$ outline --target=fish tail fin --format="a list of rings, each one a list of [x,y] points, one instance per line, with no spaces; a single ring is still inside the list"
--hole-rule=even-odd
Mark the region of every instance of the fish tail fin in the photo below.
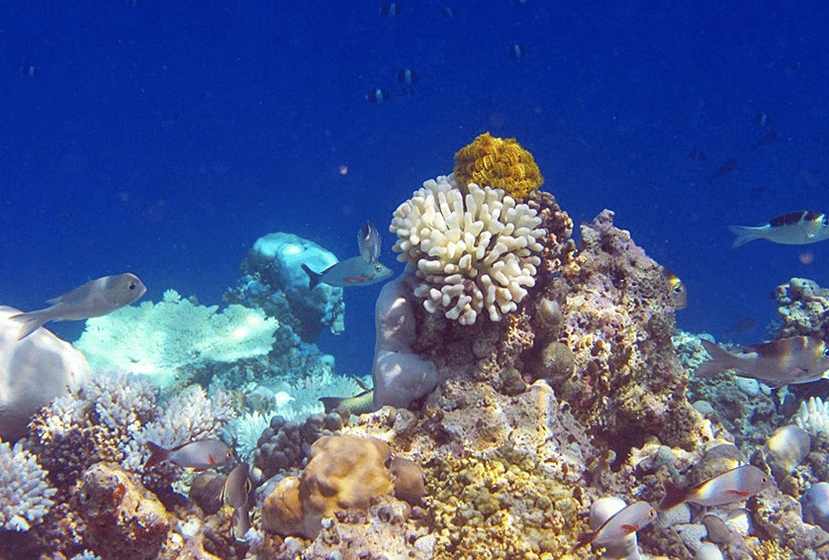
[[[340,397],[322,397],[318,399],[323,405],[326,414],[327,414],[335,410],[345,399]]]
[[[586,546],[592,541],[595,536],[595,532],[582,532],[577,537],[577,544],[573,549],[574,551],[582,547]]]
[[[749,242],[759,238],[757,234],[757,228],[746,226],[735,226],[729,226],[729,230],[737,236],[732,243],[731,248],[734,249],[739,247]]]
[[[169,457],[170,451],[151,441],[147,441],[146,444],[149,449],[151,454],[144,466],[145,471],[150,468],[163,461]]]
[[[686,492],[668,480],[663,481],[664,490],[664,494],[663,498],[656,509],[659,511],[664,511],[672,508],[682,503],[686,500]]]
[[[702,345],[711,357],[711,359],[707,360],[700,364],[694,372],[692,376],[707,378],[735,366],[731,364],[733,360],[731,355],[716,344],[705,339],[700,339]]]
[[[22,313],[11,316],[9,319],[14,320],[21,324],[17,339],[18,341],[25,338],[49,320],[38,312],[29,312],[27,313]]]
[[[304,262],[301,266],[304,271],[305,271],[309,278],[309,290],[313,290],[320,281],[321,275],[311,270]]]

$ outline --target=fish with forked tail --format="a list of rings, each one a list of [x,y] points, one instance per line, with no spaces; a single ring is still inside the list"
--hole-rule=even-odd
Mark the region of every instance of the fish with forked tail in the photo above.
[[[688,502],[703,506],[719,506],[741,501],[759,493],[771,483],[768,475],[758,468],[752,465],[742,465],[729,470],[689,489],[682,490],[669,481],[665,481],[665,494],[657,509],[663,511],[677,506],[682,503]]]
[[[56,298],[46,301],[54,305],[45,309],[13,315],[10,319],[20,322],[21,327],[17,340],[21,340],[49,321],[62,321],[79,320],[106,315],[137,300],[146,293],[146,288],[138,277],[130,273],[103,277],[90,281],[75,289]]]
[[[657,516],[656,510],[649,504],[643,501],[638,501],[619,511],[608,519],[600,528],[591,533],[583,533],[578,536],[578,544],[576,548],[590,544],[598,546],[617,543],[646,526],[655,520]]]
[[[729,226],[730,230],[737,236],[732,243],[732,248],[736,248],[756,239],[764,239],[777,244],[796,245],[810,244],[829,239],[829,217],[825,214],[812,211],[799,211],[778,216],[761,226],[756,227],[744,226]]]
[[[705,339],[700,340],[707,352],[711,355],[711,359],[704,362],[695,370],[694,375],[700,377],[708,377],[728,369],[736,369],[739,376],[753,378],[775,387],[781,387],[788,384],[797,384],[810,382],[822,378],[829,367],[829,360],[826,343],[819,338],[806,336],[795,336],[746,347],[739,352],[732,353]]]
[[[144,466],[145,470],[163,461],[168,460],[182,467],[198,470],[203,470],[227,464],[234,459],[233,451],[223,442],[217,439],[205,439],[186,443],[171,449],[164,448],[148,440],[146,446],[150,449],[151,455]]]

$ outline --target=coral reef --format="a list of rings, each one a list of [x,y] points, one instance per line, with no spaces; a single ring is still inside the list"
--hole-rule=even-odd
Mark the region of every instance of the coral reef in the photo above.
[[[787,283],[777,286],[773,294],[778,303],[777,313],[782,323],[776,334],[777,338],[800,335],[815,336],[829,341],[829,289],[821,288],[815,281],[799,278],[791,278]]]
[[[639,445],[648,434],[656,435],[664,443],[693,449],[698,443],[702,432],[702,416],[686,401],[684,373],[674,351],[671,336],[674,331],[673,305],[670,299],[670,289],[659,266],[634,244],[628,232],[613,226],[613,213],[605,209],[589,224],[582,224],[582,243],[577,257],[580,266],[576,274],[566,273],[550,282],[544,294],[546,298],[559,304],[562,317],[553,336],[574,352],[574,374],[562,382],[553,384],[554,390],[571,404],[579,420],[590,426],[592,433],[599,437],[606,433],[615,434],[610,446],[621,451],[632,445]],[[619,434],[630,434],[625,440]]]
[[[45,328],[40,328],[22,340],[17,340],[21,324],[8,318],[20,312],[10,307],[0,306],[0,439],[15,440],[23,435],[29,419],[40,407],[48,404],[52,399],[66,394],[68,387],[75,387],[89,377],[90,370],[85,357],[68,343],[58,338]]]
[[[392,249],[399,253],[398,261],[412,263],[421,281],[414,293],[419,298],[424,298],[424,306],[431,314],[443,310],[447,318],[468,325],[474,324],[479,313],[487,312],[491,321],[499,321],[504,315],[516,310],[518,305],[527,294],[527,288],[534,286],[542,248],[540,241],[546,235],[536,211],[525,204],[519,204],[502,190],[470,183],[464,194],[453,177],[440,176],[435,180],[429,180],[395,211],[390,230],[399,237]]]
[[[287,421],[281,416],[272,417],[268,427],[262,432],[253,456],[253,466],[251,476],[256,482],[267,480],[279,472],[298,468],[302,466],[312,446],[319,438],[337,433],[343,426],[343,419],[337,412],[326,414],[314,414],[299,422]]]
[[[454,173],[458,183],[463,187],[471,183],[504,190],[509,196],[521,200],[540,187],[545,182],[531,153],[522,148],[515,138],[504,139],[493,137],[487,132],[478,136],[474,141],[456,153]]]
[[[162,503],[142,486],[137,476],[128,474],[115,465],[99,462],[86,470],[81,477],[78,492],[80,514],[87,524],[86,534],[92,546],[106,557],[124,557],[149,560],[157,557],[167,537],[171,522],[170,517]]]
[[[164,293],[164,301],[157,303],[145,302],[137,307],[126,307],[106,316],[89,319],[85,330],[75,346],[84,353],[93,369],[121,369],[150,376],[163,390],[183,386],[198,370],[211,368],[215,363],[230,364],[244,359],[267,355],[271,351],[278,322],[272,318],[266,318],[263,312],[238,305],[231,305],[221,313],[217,313],[218,306],[204,307],[182,299],[173,289]]]
[[[264,310],[268,317],[274,317],[282,324],[288,326],[305,342],[316,342],[325,326],[335,334],[343,332],[345,307],[342,288],[323,284],[309,290],[309,278],[300,265],[305,264],[313,270],[324,270],[338,262],[334,255],[313,242],[289,233],[272,233],[257,239],[241,266],[242,276],[235,287],[226,291],[224,297],[226,301]]]
[[[292,477],[283,478],[270,496],[265,499],[264,525],[275,530],[315,538],[322,528],[323,519],[331,517],[336,510],[354,508],[367,509],[374,499],[390,493],[393,489],[392,476],[387,466],[390,455],[389,445],[375,437],[341,436],[326,436],[314,442],[309,452],[310,460],[298,480]]]
[[[35,456],[23,449],[20,442],[13,447],[8,443],[0,442],[0,527],[14,531],[28,531],[32,525],[38,523],[49,510],[53,504],[52,498],[56,492],[46,480],[46,473],[37,462]]]
[[[263,308],[281,322],[263,355],[224,366],[214,361],[202,369],[211,389],[191,388],[165,400],[145,378],[126,374],[101,374],[37,412],[19,449],[39,470],[41,497],[54,485],[53,505],[28,532],[3,531],[0,555],[14,549],[21,558],[88,556],[114,558],[123,551],[136,558],[311,559],[398,558],[462,560],[482,558],[570,559],[594,557],[589,548],[577,548],[579,534],[602,522],[594,516],[604,504],[661,503],[664,480],[688,489],[741,464],[774,479],[757,496],[710,508],[691,500],[667,511],[632,538],[595,542],[594,552],[605,557],[700,558],[829,558],[829,535],[822,529],[829,507],[823,483],[829,479],[829,440],[822,431],[826,406],[815,396],[795,415],[802,394],[723,374],[707,380],[689,379],[689,373],[704,356],[698,337],[675,332],[671,288],[664,272],[605,211],[581,227],[581,245],[572,241],[573,222],[550,194],[531,189],[521,205],[503,192],[443,177],[428,183],[399,209],[392,226],[410,273],[385,288],[376,306],[375,390],[380,394],[375,411],[357,416],[320,413],[319,396],[336,396],[323,386],[338,382],[342,396],[353,394],[357,383],[332,376],[333,362],[297,335],[312,339],[338,307],[320,304],[305,323],[297,319],[284,283],[308,286],[288,271],[277,250],[303,250],[296,242],[260,243],[239,286],[227,297]],[[195,477],[168,463],[143,471],[148,439],[167,447],[220,434],[223,430],[250,464],[251,492],[221,505],[228,467]],[[819,288],[792,280],[782,296],[792,305],[823,303]],[[786,322],[820,332],[822,307],[807,308],[811,322]],[[192,311],[202,330],[213,315]],[[233,532],[249,512],[251,528]],[[231,426],[235,411],[245,415]],[[491,169],[495,155],[481,164]]]

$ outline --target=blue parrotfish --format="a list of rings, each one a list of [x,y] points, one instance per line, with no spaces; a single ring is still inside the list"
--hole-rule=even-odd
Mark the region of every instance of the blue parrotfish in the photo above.
[[[682,503],[687,502],[703,506],[721,506],[744,500],[759,493],[770,484],[769,476],[760,469],[752,465],[742,465],[729,470],[710,479],[698,485],[685,490],[679,488],[669,481],[665,481],[665,494],[658,507],[659,511],[670,509]]]
[[[171,449],[164,448],[150,441],[146,443],[152,454],[145,464],[145,470],[163,461],[168,460],[182,467],[198,470],[203,470],[225,465],[234,460],[233,451],[223,441],[216,439],[205,439],[186,443]]]
[[[822,213],[811,211],[798,211],[775,217],[765,224],[757,227],[743,226],[729,226],[730,230],[737,236],[732,243],[732,248],[736,248],[756,239],[765,239],[776,244],[801,245],[814,243],[829,239],[829,217]]]
[[[380,254],[381,246],[381,240],[379,231],[367,220],[358,233],[358,245],[360,250],[360,254],[367,263],[373,263],[377,262]]]
[[[826,343],[819,338],[806,336],[794,336],[745,347],[739,352],[730,352],[703,338],[701,342],[707,352],[711,355],[711,359],[704,362],[695,370],[694,376],[708,377],[728,369],[737,369],[737,375],[756,379],[774,387],[781,387],[788,384],[807,383],[822,378],[829,367],[829,360]]]
[[[45,309],[13,315],[10,319],[20,322],[21,328],[17,340],[23,339],[45,323],[51,321],[83,320],[88,318],[103,316],[132,303],[144,295],[147,289],[138,277],[130,273],[103,277],[90,281],[75,289],[58,297],[47,301],[53,305]]]
[[[600,528],[593,532],[583,533],[578,536],[578,544],[576,548],[589,544],[600,546],[622,542],[625,538],[646,526],[655,520],[657,516],[656,510],[649,504],[643,501],[638,501],[619,511],[608,519]]]

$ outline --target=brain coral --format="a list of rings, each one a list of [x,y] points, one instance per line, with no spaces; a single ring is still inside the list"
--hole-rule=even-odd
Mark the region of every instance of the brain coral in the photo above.
[[[416,267],[416,275],[422,282],[413,290],[416,297],[425,298],[424,306],[431,314],[443,309],[447,318],[469,325],[474,324],[479,313],[486,309],[492,321],[499,321],[504,314],[512,312],[527,294],[527,288],[535,286],[535,276],[541,261],[538,254],[544,249],[540,241],[546,235],[536,211],[525,204],[519,204],[502,190],[470,183],[465,194],[459,189],[454,177],[450,175],[428,181],[395,211],[390,230],[399,237],[393,248],[398,253],[398,260],[408,262]]]
[[[473,142],[456,153],[454,174],[460,184],[475,183],[505,190],[506,194],[522,200],[543,183],[543,178],[531,153],[521,147],[514,138],[506,139],[492,137],[489,133],[484,133],[476,138]]]

